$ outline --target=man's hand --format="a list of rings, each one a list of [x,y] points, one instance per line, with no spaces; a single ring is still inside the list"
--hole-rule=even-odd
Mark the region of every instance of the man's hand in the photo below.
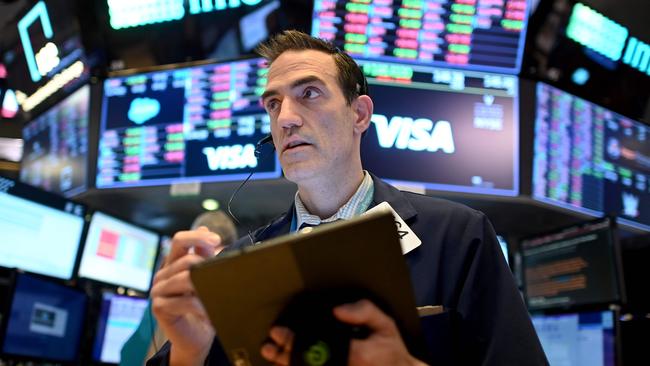
[[[333,310],[335,318],[347,324],[369,327],[370,331],[369,337],[365,339],[355,339],[351,340],[349,353],[348,364],[352,366],[379,365],[396,366],[405,365],[426,365],[410,355],[393,320],[379,309],[378,307],[368,300],[361,300],[357,302],[338,306]],[[264,358],[275,365],[289,366],[290,355],[293,341],[293,333],[288,328],[276,326],[270,330],[270,337],[273,343],[267,343],[262,347],[261,352]]]
[[[204,308],[195,294],[195,290],[191,282],[189,269],[191,265],[202,262],[207,258],[212,257],[223,249],[220,237],[209,231],[205,226],[193,231],[182,231],[175,234],[172,241],[172,247],[163,267],[155,275],[151,292],[152,310],[162,329],[171,342],[170,365],[202,365],[209,352],[215,333],[210,323]]]

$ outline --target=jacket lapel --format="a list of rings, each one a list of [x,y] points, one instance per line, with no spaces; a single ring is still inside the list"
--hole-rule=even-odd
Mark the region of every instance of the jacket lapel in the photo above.
[[[373,201],[370,207],[373,207],[385,201],[390,204],[393,209],[397,212],[402,219],[406,222],[413,218],[417,215],[417,211],[406,198],[403,192],[400,191],[382,180],[370,172],[374,185],[374,192]]]

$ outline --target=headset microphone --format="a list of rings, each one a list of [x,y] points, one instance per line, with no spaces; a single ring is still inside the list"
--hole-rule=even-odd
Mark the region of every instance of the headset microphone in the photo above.
[[[239,192],[243,187],[250,179],[254,173],[252,170],[249,175],[242,182],[233,193],[230,198],[227,205],[227,209],[228,213],[239,226],[243,226],[237,218],[232,212],[231,208],[231,204],[234,199]],[[255,157],[259,160],[262,153],[261,149],[266,143],[271,143],[272,148],[271,152],[275,151],[275,147],[272,142],[272,135],[268,134],[257,142],[255,146],[255,152],[254,150]],[[254,240],[251,232],[247,229],[247,233],[252,244],[254,244]],[[266,154],[265,158],[269,156]]]
[[[272,143],[272,135],[268,134],[257,142],[255,148],[255,152],[254,152],[256,157],[260,157],[261,151],[262,146],[268,143]],[[274,144],[272,148],[273,150],[275,149]]]

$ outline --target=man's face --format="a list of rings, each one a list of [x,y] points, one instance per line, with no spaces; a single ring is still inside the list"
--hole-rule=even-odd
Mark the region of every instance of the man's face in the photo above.
[[[355,122],[358,118],[353,106],[347,104],[337,80],[338,71],[332,56],[322,52],[311,50],[284,52],[273,62],[269,70],[267,87],[263,97],[263,104],[270,116],[273,139],[286,177],[292,181],[298,183],[321,178],[325,175],[336,178],[346,174],[354,155],[359,155],[359,139],[361,131],[355,127]]]

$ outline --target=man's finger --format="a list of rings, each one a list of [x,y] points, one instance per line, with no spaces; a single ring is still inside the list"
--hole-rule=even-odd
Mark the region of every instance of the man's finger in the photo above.
[[[382,311],[373,303],[366,299],[362,299],[362,300],[352,303],[341,305],[334,308],[333,312],[336,318],[342,322],[354,325],[365,325],[375,332],[390,333],[399,333],[393,320]]]
[[[181,257],[189,253],[190,248],[194,248],[195,253],[203,257],[213,257],[215,250],[221,245],[221,239],[218,234],[210,232],[206,229],[202,230],[184,231],[177,232],[173,237],[171,249],[166,261],[166,265],[172,263]]]
[[[176,317],[193,314],[199,318],[207,320],[207,314],[202,304],[196,296],[178,296],[176,297],[158,297],[152,298],[152,311],[156,316],[171,317]]]
[[[273,341],[278,345],[284,349],[290,352],[292,348],[293,344],[294,334],[289,328],[280,326],[273,326],[270,331],[270,336]]]
[[[151,297],[169,297],[195,295],[195,290],[191,280],[189,271],[182,271],[167,279],[160,281],[156,286],[152,287],[151,293]]]
[[[261,351],[262,356],[268,361],[276,365],[288,365],[289,363],[292,346],[293,345],[294,333],[289,328],[280,326],[273,326],[269,333],[272,342],[267,342],[262,346]]]
[[[161,281],[168,279],[178,273],[189,269],[193,265],[204,261],[206,258],[193,254],[188,254],[175,261],[170,263],[160,270],[154,275],[154,279],[153,284],[156,285]]]
[[[289,353],[283,350],[275,344],[268,342],[262,346],[261,351],[261,356],[274,365],[289,366]]]

